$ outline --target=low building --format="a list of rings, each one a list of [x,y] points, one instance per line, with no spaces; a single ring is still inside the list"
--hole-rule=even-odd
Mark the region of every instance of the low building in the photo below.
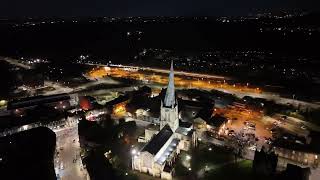
[[[221,134],[225,129],[227,121],[228,122],[227,118],[224,117],[219,115],[215,115],[209,119],[206,120],[207,128],[208,131],[215,132]]]
[[[122,95],[124,96],[119,96],[119,97],[113,100],[106,103],[106,104],[107,107],[111,107],[113,114],[115,115],[119,113],[125,112],[126,110],[126,106],[130,100],[130,99],[129,95]]]
[[[315,168],[319,166],[320,151],[320,147],[317,141],[318,139],[319,133],[311,132],[310,137],[307,138],[307,140],[303,140],[302,137],[298,137],[294,138],[292,136],[289,138],[283,139],[285,138],[280,138],[275,140],[272,144],[273,149],[275,152],[279,157],[279,161],[278,166],[283,167],[281,168],[285,167],[289,163],[301,166],[307,167],[311,167]]]
[[[7,106],[7,110],[10,111],[12,111],[14,113],[18,113],[26,109],[31,109],[40,106],[44,106],[53,107],[56,109],[67,109],[69,108],[71,103],[70,104],[71,97],[67,94],[55,94],[57,95],[41,96],[36,96],[24,98],[16,100],[9,101]]]

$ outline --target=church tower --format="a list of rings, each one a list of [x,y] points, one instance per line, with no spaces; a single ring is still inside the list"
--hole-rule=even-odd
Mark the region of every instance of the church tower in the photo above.
[[[175,97],[174,77],[173,65],[173,61],[172,61],[169,75],[169,79],[167,88],[166,92],[165,97],[161,102],[160,119],[160,129],[161,129],[167,124],[168,124],[174,133],[179,126],[178,107],[178,103]]]

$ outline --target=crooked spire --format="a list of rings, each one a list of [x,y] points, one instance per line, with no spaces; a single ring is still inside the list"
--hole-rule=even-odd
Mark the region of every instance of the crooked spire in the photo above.
[[[169,75],[169,79],[167,88],[165,97],[164,101],[164,105],[167,107],[171,107],[175,105],[175,95],[174,78],[173,61],[171,61],[171,66]]]

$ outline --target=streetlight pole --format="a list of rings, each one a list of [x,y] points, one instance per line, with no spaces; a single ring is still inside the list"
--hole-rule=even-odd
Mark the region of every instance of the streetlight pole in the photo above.
[[[134,170],[134,159],[137,153],[136,149],[132,149],[131,153],[132,155],[132,170]]]

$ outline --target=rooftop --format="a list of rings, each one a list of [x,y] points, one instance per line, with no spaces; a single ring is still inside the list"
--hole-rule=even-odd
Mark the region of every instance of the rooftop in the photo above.
[[[145,128],[149,130],[159,131],[160,128],[159,125],[154,124],[150,124]]]
[[[112,105],[110,106],[114,105],[124,102],[128,100],[129,100],[129,96],[127,95],[122,95],[117,98],[110,101],[105,104],[108,105]]]
[[[179,142],[179,140],[177,139],[173,139],[170,143],[169,145],[161,155],[156,161],[157,163],[162,165],[167,159],[174,151],[176,149]]]
[[[173,134],[173,132],[169,126],[167,125],[165,126],[164,126],[158,134],[153,137],[150,141],[142,150],[142,151],[146,151],[154,155],[156,155],[159,151],[169,139]]]
[[[305,140],[303,137],[296,137],[293,139],[291,139],[295,136],[289,137],[286,139],[282,138],[285,136],[288,136],[286,135],[285,135],[281,138],[279,138],[273,141],[272,145],[275,147],[278,147],[287,149],[294,150],[302,152],[312,153],[319,154],[320,152],[320,146],[317,140],[311,140],[311,143],[306,145]]]
[[[224,123],[228,121],[227,120],[225,117],[218,115],[214,115],[213,117],[208,120],[206,120],[207,124],[209,124],[213,126],[218,128],[219,127]]]
[[[192,128],[178,127],[178,130],[177,128],[176,133],[186,135],[184,136],[188,136],[192,135],[193,130],[192,129]]]
[[[168,84],[164,100],[164,106],[169,107],[170,107],[174,106],[176,102],[175,95],[174,79],[173,62],[172,60],[171,65],[169,76]]]
[[[42,104],[57,102],[59,101],[70,100],[70,96],[67,94],[54,94],[56,95],[42,96],[36,96],[19,99],[8,102],[8,104],[7,109],[9,110],[13,109],[20,108],[28,107],[37,105]]]

